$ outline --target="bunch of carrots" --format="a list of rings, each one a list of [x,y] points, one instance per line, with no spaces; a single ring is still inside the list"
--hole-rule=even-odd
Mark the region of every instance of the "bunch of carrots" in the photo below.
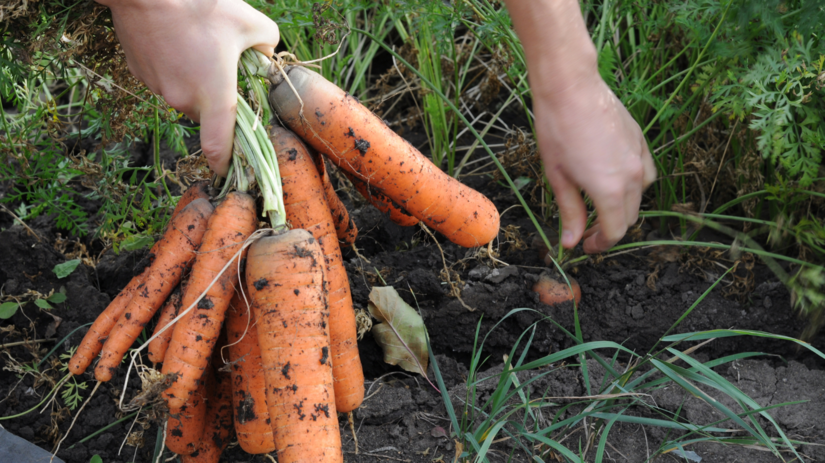
[[[277,451],[279,463],[343,461],[337,414],[354,411],[364,399],[364,380],[356,340],[355,314],[340,247],[353,244],[358,231],[333,188],[322,155],[338,166],[368,200],[405,227],[422,221],[456,243],[468,247],[484,245],[497,236],[499,213],[488,199],[445,174],[350,95],[303,66],[285,67],[253,51],[246,51],[239,64],[250,88],[251,106],[239,94],[235,146],[230,172],[219,193],[213,199],[209,182],[194,183],[180,199],[163,236],[150,251],[151,263],[121,291],[91,326],[70,362],[71,373],[81,375],[99,355],[94,371],[97,381],[109,381],[140,333],[160,310],[153,337],[132,352],[133,359],[145,348],[151,361],[160,365],[165,382],[162,397],[168,409],[165,444],[187,462],[216,462],[234,433],[243,450],[255,454]],[[288,128],[263,125],[273,120],[271,108]],[[268,219],[270,228],[259,228],[260,217]],[[265,80],[267,76],[273,87],[267,96]]]

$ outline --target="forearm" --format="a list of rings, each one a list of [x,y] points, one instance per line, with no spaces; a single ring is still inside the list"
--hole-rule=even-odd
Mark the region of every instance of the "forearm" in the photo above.
[[[544,96],[550,98],[562,94],[582,81],[598,76],[596,51],[582,18],[579,2],[575,0],[505,0],[515,27],[524,48],[534,96]]]

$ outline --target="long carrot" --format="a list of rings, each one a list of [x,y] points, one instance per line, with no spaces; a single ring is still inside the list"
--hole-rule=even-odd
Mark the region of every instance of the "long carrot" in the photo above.
[[[320,245],[324,256],[325,271],[329,294],[331,359],[335,381],[336,408],[340,412],[351,412],[360,405],[364,396],[364,378],[357,343],[357,330],[349,283],[332,223],[332,218],[324,197],[322,182],[311,157],[304,144],[289,130],[277,127],[271,130],[271,138],[277,154],[284,194],[284,204],[288,221],[296,228],[302,228],[310,231]]]
[[[254,198],[244,193],[232,192],[217,206],[209,221],[200,250],[193,265],[180,307],[185,310],[194,304],[205,290],[206,294],[189,313],[176,324],[164,361],[162,373],[178,375],[163,395],[172,411],[182,406],[190,394],[196,390],[197,383],[208,363],[237,281],[237,262],[234,258],[244,241],[255,231],[257,224]]]
[[[332,184],[324,158],[316,153],[312,153],[312,158],[321,177],[325,197],[333,218],[334,223],[337,236],[341,246],[350,246],[354,243],[358,233],[358,230],[354,222],[350,217],[346,208],[338,196]]]
[[[215,387],[210,382],[215,383],[211,370],[209,375],[204,375],[203,381],[198,381],[198,389],[194,394],[190,395],[187,402],[169,415],[167,422],[165,443],[168,448],[179,455],[189,455],[196,450],[203,435],[206,423],[207,400],[209,387]]]
[[[266,398],[266,387],[261,359],[261,352],[256,324],[251,312],[240,292],[236,290],[226,315],[226,330],[228,343],[229,360],[231,365],[232,385],[232,406],[234,413],[234,423],[239,444],[247,453],[254,454],[268,453],[275,450]]]
[[[195,199],[173,218],[166,233],[158,243],[154,260],[146,273],[143,274],[143,282],[135,288],[134,295],[115,325],[103,347],[100,360],[95,369],[95,378],[100,381],[109,381],[126,352],[155,313],[179,282],[184,269],[189,261],[194,258],[195,252],[206,230],[207,221],[214,209],[206,199]]]
[[[246,266],[247,289],[252,299],[252,307],[258,322],[257,326],[266,380],[267,402],[279,463],[304,462],[343,462],[334,396],[327,327],[329,315],[326,302],[323,258],[319,245],[308,231],[294,229],[283,234],[261,238],[250,246]]]
[[[172,336],[173,329],[171,328],[161,331],[176,318],[179,313],[181,305],[181,292],[178,287],[169,297],[162,310],[158,321],[154,331],[153,336],[157,335],[149,344],[147,348],[149,360],[155,363],[159,363],[163,362],[167,348]]]
[[[409,214],[400,206],[378,189],[369,185],[352,174],[342,169],[343,173],[350,181],[358,192],[381,212],[387,214],[392,221],[401,226],[407,227],[419,224],[419,219]]]
[[[112,329],[133,297],[136,288],[142,285],[144,279],[157,255],[159,240],[149,253],[150,262],[139,275],[134,276],[129,283],[96,319],[86,334],[69,362],[69,369],[75,376],[84,373],[93,360],[97,357],[101,350]]]
[[[221,455],[231,439],[233,431],[232,394],[232,381],[230,373],[222,371],[223,364],[220,360],[220,355],[213,355],[211,369],[214,373],[214,379],[211,385],[207,383],[207,404],[205,416],[205,424],[202,436],[196,450],[190,454],[182,457],[182,463],[218,463]],[[225,345],[225,339],[221,340],[218,345]],[[214,354],[219,354],[220,349],[216,348]]]
[[[326,155],[336,164],[389,196],[407,211],[444,235],[454,243],[467,247],[481,246],[488,243],[497,235],[499,228],[499,215],[494,205],[486,197],[444,173],[355,99],[317,73],[303,67],[293,66],[287,72],[292,85],[281,83],[270,91],[270,100],[280,119],[317,150]],[[303,106],[294,92],[294,87],[303,102]]]
[[[190,185],[178,201],[178,202],[173,212],[171,217],[175,217],[183,208],[196,199],[210,199],[208,191],[210,183],[208,180],[202,180],[194,183]]]
[[[86,370],[93,360],[100,352],[106,339],[117,321],[132,298],[136,288],[141,285],[149,266],[147,266],[140,274],[135,276],[130,282],[98,317],[83,339],[69,363],[69,370],[75,375],[80,375]],[[196,199],[208,199],[208,181],[193,183],[182,196],[172,214],[172,219],[177,216],[180,211]],[[149,257],[151,262],[156,255],[160,240],[150,250]]]

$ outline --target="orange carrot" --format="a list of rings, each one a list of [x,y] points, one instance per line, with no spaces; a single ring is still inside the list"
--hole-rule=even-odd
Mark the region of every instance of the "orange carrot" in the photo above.
[[[360,405],[364,396],[364,378],[358,350],[355,316],[348,279],[332,223],[333,219],[326,204],[320,177],[304,144],[289,130],[277,127],[271,130],[271,138],[277,154],[284,195],[284,203],[287,219],[295,228],[301,228],[311,232],[321,247],[324,258],[330,314],[331,359],[335,381],[336,408],[340,412],[350,412]]]
[[[221,455],[231,439],[233,431],[232,393],[231,373],[222,371],[223,364],[220,360],[220,355],[213,355],[211,368],[214,372],[213,384],[207,384],[207,394],[206,421],[202,436],[196,450],[190,454],[182,457],[182,463],[218,463]],[[220,349],[216,348],[214,353],[218,354]],[[219,345],[225,345],[225,339],[223,343],[219,341]]]
[[[196,199],[204,199],[209,200],[210,198],[208,192],[210,183],[207,179],[202,181],[196,182],[190,185],[179,200],[173,212],[171,217],[175,217],[183,208]]]
[[[345,175],[350,181],[359,193],[380,211],[388,215],[393,222],[401,226],[407,227],[419,224],[419,219],[410,215],[400,206],[376,188],[372,187],[365,182],[357,178],[352,174],[342,169]]]
[[[235,256],[244,241],[255,231],[257,224],[254,198],[244,193],[232,192],[218,205],[209,220],[207,230],[203,237],[203,241],[191,271],[181,304],[182,310],[186,310],[198,301],[202,293],[206,294],[189,313],[176,324],[164,361],[162,373],[178,375],[170,387],[163,393],[170,410],[174,411],[183,405],[190,394],[197,390],[197,381],[202,375],[207,365],[224,319],[225,314],[237,282],[237,260]]]
[[[116,322],[132,299],[135,289],[142,285],[144,277],[148,273],[151,266],[151,262],[155,259],[159,240],[149,253],[150,265],[146,266],[140,274],[132,278],[130,282],[96,319],[86,334],[69,362],[69,369],[75,376],[84,373],[93,360],[97,357]]]
[[[307,230],[294,229],[277,235],[261,238],[250,246],[246,266],[247,292],[251,295],[254,314],[258,321],[257,326],[266,381],[267,404],[279,463],[304,462],[343,462],[343,458],[334,397],[332,371],[330,363],[328,324],[329,312],[326,301],[323,258],[318,243]]]
[[[84,337],[69,364],[69,370],[75,375],[80,375],[86,370],[93,360],[100,352],[107,337],[133,296],[136,287],[140,286],[149,267],[148,265],[142,273],[134,277],[130,282],[98,317]],[[202,181],[191,185],[180,199],[172,214],[172,219],[177,216],[180,211],[196,199],[208,199],[208,181]],[[155,257],[160,240],[150,250],[149,257],[150,261]]]
[[[229,358],[232,378],[232,407],[234,411],[234,423],[239,444],[247,453],[254,454],[268,453],[275,450],[266,398],[266,387],[261,359],[261,350],[259,345],[257,327],[250,309],[238,290],[231,300],[226,317],[226,328]],[[251,296],[247,293],[247,300]]]
[[[292,66],[287,73],[303,104],[303,119],[301,102],[288,84],[284,82],[274,87],[270,93],[270,100],[280,119],[317,150],[326,155],[336,164],[390,197],[407,211],[460,246],[471,247],[485,245],[497,235],[499,228],[499,215],[494,205],[486,197],[447,175],[351,96],[318,74],[304,67]]]
[[[157,245],[154,259],[147,272],[143,274],[143,282],[135,288],[133,297],[114,326],[101,352],[101,358],[95,369],[95,376],[98,381],[109,381],[124,355],[143,329],[179,282],[184,269],[189,261],[195,256],[195,251],[200,243],[206,229],[207,221],[214,207],[205,199],[195,199],[173,218],[167,231]]]
[[[190,455],[196,450],[203,435],[206,424],[206,418],[208,390],[210,386],[214,388],[214,384],[207,384],[207,382],[215,383],[211,370],[199,383],[196,393],[192,394],[184,405],[174,412],[170,411],[167,421],[165,445],[171,450],[180,455]]]
[[[162,363],[173,331],[172,326],[161,333],[162,330],[178,316],[181,305],[181,292],[179,287],[172,293],[161,311],[160,316],[154,331],[153,336],[158,335],[148,344],[148,359],[154,363]]]
[[[316,153],[311,153],[318,171],[321,176],[322,183],[326,200],[332,214],[337,236],[341,246],[350,246],[354,243],[358,233],[357,227],[350,217],[348,212],[338,196],[331,182],[324,158]]]
[[[564,302],[575,301],[577,307],[580,303],[582,295],[580,285],[573,277],[568,275],[570,282],[570,288],[563,279],[556,279],[546,273],[542,273],[532,289],[538,295],[541,302],[547,305],[556,305]],[[569,291],[571,286],[574,292]]]

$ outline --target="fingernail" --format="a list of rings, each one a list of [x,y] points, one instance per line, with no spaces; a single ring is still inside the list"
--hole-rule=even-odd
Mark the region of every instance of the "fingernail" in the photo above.
[[[573,240],[573,235],[572,231],[568,230],[563,230],[562,235],[562,243],[564,247],[571,247],[574,245]]]

